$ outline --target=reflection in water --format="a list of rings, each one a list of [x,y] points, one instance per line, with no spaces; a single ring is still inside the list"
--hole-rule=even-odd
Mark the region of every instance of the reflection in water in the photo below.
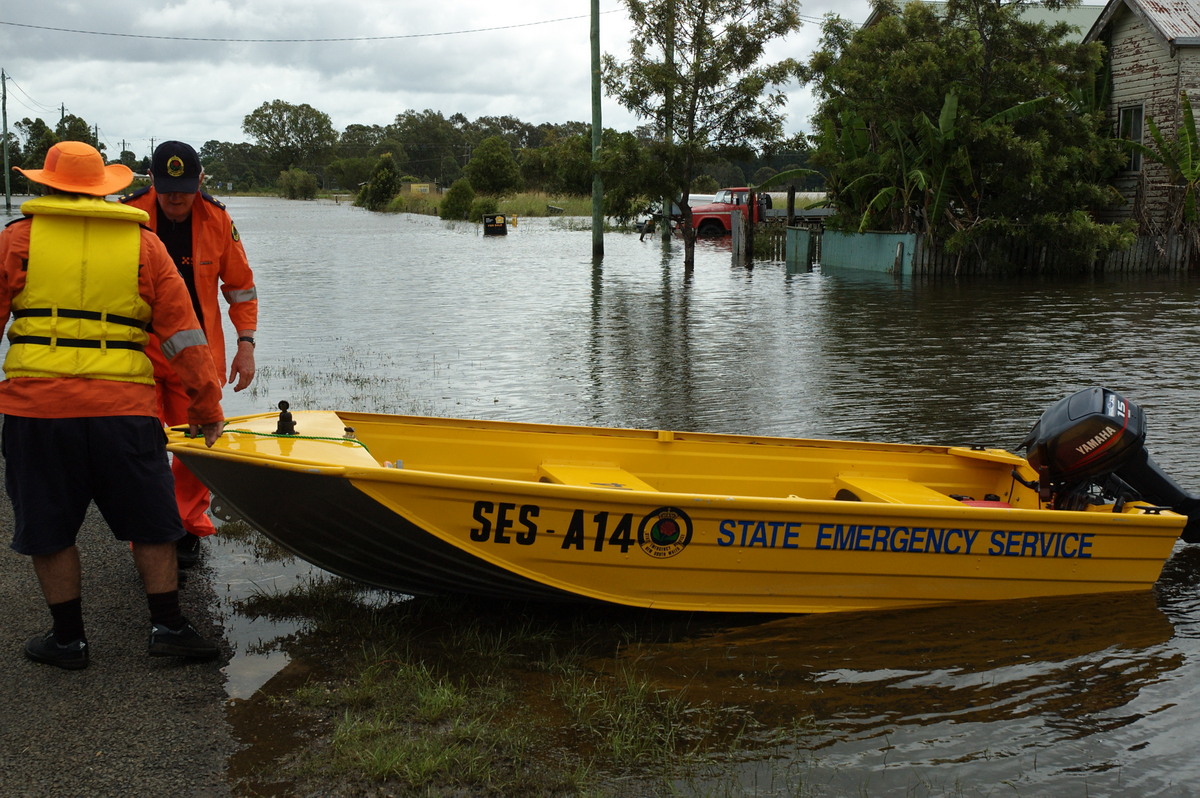
[[[808,715],[822,718],[822,732],[843,738],[847,735],[877,736],[880,721],[917,723],[997,721],[1048,711],[1065,714],[1100,711],[1124,704],[1142,683],[1180,664],[1178,655],[1162,658],[1160,647],[1172,638],[1172,627],[1149,593],[1138,593],[880,612],[787,617],[665,647],[631,645],[624,655],[654,672],[656,681],[688,691],[693,699],[753,707],[758,721],[774,726]],[[1079,691],[1079,662],[1095,657],[1093,676],[1115,676],[1103,691]],[[1127,663],[1142,660],[1145,666],[1130,670]]]
[[[1002,783],[1021,795],[1189,795],[1200,773],[1190,752],[1197,679],[1197,586],[1200,582],[1200,549],[1180,546],[1155,592],[1015,601],[886,612],[787,617],[723,630],[677,644],[632,643],[617,661],[596,661],[592,667],[605,670],[633,664],[664,688],[683,691],[691,703],[742,711],[749,719],[740,774],[742,786],[754,795],[983,795]]]
[[[778,754],[780,729],[798,731],[783,747],[810,761],[805,776],[838,784],[848,795],[867,783],[880,790],[879,775],[899,770],[897,788],[910,787],[914,769],[968,766],[975,782],[975,766],[1031,756],[1035,750],[1043,772],[1094,767],[1070,755],[1061,759],[1060,745],[1136,721],[1127,711],[1143,689],[1158,682],[1185,663],[1183,654],[1169,646],[1173,628],[1149,593],[1010,602],[877,613],[788,617],[671,646],[633,645],[622,656],[652,674],[655,683],[684,691],[691,701],[743,709],[753,720],[759,734],[748,736],[745,756],[752,761]]]
[[[1192,366],[1200,346],[1200,282],[1184,277],[950,280],[901,279],[855,271],[790,273],[781,262],[734,267],[727,252],[701,242],[694,271],[682,270],[679,251],[631,236],[606,236],[604,261],[592,264],[589,235],[526,219],[505,238],[482,238],[477,225],[371,214],[347,206],[234,198],[228,202],[254,265],[262,299],[258,354],[261,373],[252,390],[226,397],[227,413],[264,412],[285,398],[297,409],[315,407],[566,423],[793,436],[1016,447],[1046,406],[1080,388],[1103,383],[1142,405],[1148,417],[1148,449],[1181,485],[1200,490],[1200,401]],[[1006,603],[881,613],[776,619],[668,647],[634,642],[622,657],[646,666],[664,686],[684,688],[691,700],[741,708],[756,723],[746,741],[741,779],[750,794],[864,794],[1175,795],[1200,779],[1192,748],[1200,634],[1200,552],[1181,545],[1155,593]],[[239,643],[230,683],[259,652],[272,647]],[[257,639],[238,630],[251,624],[231,608],[232,639]],[[273,661],[242,689],[283,663]]]

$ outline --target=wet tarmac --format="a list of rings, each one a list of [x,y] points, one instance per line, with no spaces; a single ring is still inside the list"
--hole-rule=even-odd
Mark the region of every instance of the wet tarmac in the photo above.
[[[50,617],[28,558],[9,550],[12,525],[11,505],[0,500],[0,525],[6,532],[0,554],[0,664],[5,676],[0,682],[0,793],[8,798],[53,796],[57,798],[153,795],[219,798],[232,795],[226,779],[227,762],[237,747],[226,718],[225,677],[221,670],[230,652],[213,662],[191,663],[173,658],[150,658],[147,654],[149,618],[144,595],[128,546],[115,540],[93,507],[79,538],[83,571],[84,616],[91,653],[89,668],[69,672],[29,661],[22,652],[25,640],[50,628]],[[222,627],[212,618],[213,589],[204,572],[188,573],[180,589],[184,612],[204,635],[221,639]]]

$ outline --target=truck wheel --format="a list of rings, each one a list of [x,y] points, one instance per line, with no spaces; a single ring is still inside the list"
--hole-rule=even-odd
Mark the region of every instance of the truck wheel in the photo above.
[[[700,224],[697,230],[698,237],[716,237],[724,235],[726,231],[719,221],[707,220]]]

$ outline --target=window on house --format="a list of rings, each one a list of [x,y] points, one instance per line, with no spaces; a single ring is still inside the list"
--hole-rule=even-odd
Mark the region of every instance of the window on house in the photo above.
[[[1140,143],[1143,141],[1143,107],[1139,105],[1121,108],[1119,112],[1119,137]],[[1131,152],[1125,167],[1126,171],[1141,171],[1141,152]]]

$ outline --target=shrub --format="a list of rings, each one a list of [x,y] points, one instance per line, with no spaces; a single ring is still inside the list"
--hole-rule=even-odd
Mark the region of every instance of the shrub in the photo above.
[[[497,213],[498,207],[498,201],[496,197],[490,196],[481,196],[474,199],[470,207],[469,213],[467,218],[473,221],[481,221],[484,215]]]
[[[391,153],[386,153],[381,156],[368,180],[362,187],[355,200],[355,204],[373,211],[381,211],[386,209],[391,199],[400,192],[400,180]]]
[[[469,217],[475,197],[475,192],[467,178],[460,178],[451,185],[444,196],[439,208],[439,217],[445,220],[461,220]]]
[[[280,196],[289,199],[315,199],[317,192],[317,181],[314,175],[298,168],[294,167],[280,174],[278,181]]]

